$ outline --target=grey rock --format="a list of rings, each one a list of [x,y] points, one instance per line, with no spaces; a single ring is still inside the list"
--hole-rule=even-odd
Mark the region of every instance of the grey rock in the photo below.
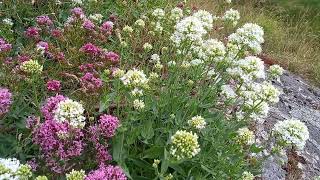
[[[309,130],[310,138],[307,142],[305,148],[299,154],[299,168],[303,171],[302,179],[312,179],[317,176],[320,176],[320,104],[320,89],[308,84],[307,82],[300,77],[286,71],[281,78],[281,82],[274,82],[272,83],[284,93],[280,97],[279,102],[271,108],[268,116],[264,121],[263,125],[258,127],[258,135],[263,136],[265,132],[269,133],[276,122],[291,118],[295,118],[300,120],[306,124]],[[278,180],[288,178],[286,177],[287,173],[279,164],[278,166],[277,158],[271,157],[263,163],[262,179],[276,179]]]

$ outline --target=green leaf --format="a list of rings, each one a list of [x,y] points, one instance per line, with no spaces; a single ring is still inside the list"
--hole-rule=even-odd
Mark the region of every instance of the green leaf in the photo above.
[[[99,113],[101,113],[107,109],[109,109],[107,108],[111,105],[110,104],[113,100],[115,96],[115,93],[112,93],[108,94],[102,97],[102,98],[100,102],[99,111]]]
[[[163,147],[159,146],[154,146],[144,152],[144,154],[143,158],[147,158],[154,159],[161,157],[163,153]]]
[[[164,147],[164,156],[162,160],[161,167],[161,174],[165,174],[168,168],[169,164],[168,153],[166,149]]]
[[[122,158],[123,150],[124,152],[123,148],[124,134],[122,133],[118,135],[113,139],[113,152],[112,150],[113,155],[113,159],[119,163],[123,162]]]
[[[153,121],[151,120],[146,120],[144,125],[143,126],[141,133],[142,137],[146,139],[151,139],[154,135],[154,131],[152,125],[153,125]]]

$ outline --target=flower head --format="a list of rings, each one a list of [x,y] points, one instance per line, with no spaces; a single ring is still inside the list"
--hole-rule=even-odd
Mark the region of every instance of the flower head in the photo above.
[[[85,53],[88,54],[92,55],[96,55],[101,52],[100,48],[91,43],[88,43],[84,45],[80,48],[80,51]]]
[[[68,99],[65,100],[60,102],[59,102],[55,111],[54,112],[55,115],[54,118],[56,121],[61,123],[66,122],[75,128],[83,128],[85,125],[85,117],[83,116],[84,110],[83,105],[75,101]]]
[[[165,15],[165,11],[162,9],[158,8],[156,9],[152,12],[152,16],[153,16],[158,19],[162,19]]]
[[[96,170],[92,171],[86,176],[85,180],[127,180],[127,178],[122,169],[118,166],[115,166],[109,165],[107,166],[101,166]]]
[[[12,45],[11,44],[6,42],[3,38],[0,38],[0,54],[2,52],[6,52],[11,50],[12,49]]]
[[[240,18],[240,14],[237,10],[231,9],[227,11],[226,11],[223,17],[222,18],[224,21],[229,22],[235,26],[236,24],[237,26],[238,21]]]
[[[307,126],[302,122],[296,119],[288,119],[290,120],[280,121],[276,123],[273,129],[273,134],[274,134],[276,138],[278,143],[285,146],[291,145],[296,147],[299,149],[303,149],[306,143],[306,142],[309,138],[309,132]]]
[[[198,142],[198,138],[197,134],[191,133],[193,132],[189,132],[182,130],[178,130],[171,138],[171,143],[172,145],[170,150],[170,154],[178,160],[184,159],[187,158],[191,158],[198,154],[200,152],[200,148]]]
[[[100,78],[96,78],[92,73],[88,72],[84,75],[84,76],[80,78],[81,84],[81,85],[85,90],[90,91],[96,91],[101,88],[103,84],[101,79]]]
[[[53,24],[53,23],[49,17],[47,16],[40,16],[36,17],[36,22],[40,25],[45,25],[49,26]]]
[[[270,66],[268,70],[270,78],[278,79],[282,74],[283,74],[284,70],[281,66],[277,65],[274,65]]]
[[[119,122],[118,118],[110,115],[101,115],[99,121],[99,128],[102,133],[105,137],[110,137],[114,136],[116,130],[119,126]]]
[[[252,145],[255,141],[255,136],[253,132],[251,131],[246,127],[242,128],[241,128],[236,132],[238,133],[237,140],[238,143],[244,145]]]
[[[27,37],[31,38],[35,38],[39,37],[39,29],[36,27],[30,27],[26,29],[25,34]]]
[[[133,101],[133,105],[134,109],[141,110],[145,108],[145,104],[142,100],[136,99]]]
[[[24,62],[20,65],[20,69],[24,72],[30,74],[36,74],[34,75],[38,74],[41,74],[43,69],[43,66],[38,63],[37,61],[31,59],[29,60]]]
[[[11,104],[12,104],[12,96],[11,92],[7,89],[5,88],[1,88],[0,86],[0,116],[8,112]]]
[[[201,116],[195,116],[190,119],[192,120],[188,120],[188,124],[192,127],[196,129],[200,129],[198,130],[204,129],[207,123],[206,123],[205,119]]]
[[[144,73],[145,72],[135,69],[131,70],[130,70],[120,78],[124,85],[128,86],[139,87],[145,87],[147,84],[149,80],[148,79]]]
[[[115,24],[111,21],[107,21],[103,23],[101,27],[104,32],[108,32],[111,33],[113,29],[114,25]]]
[[[144,28],[145,27],[145,23],[142,19],[138,19],[135,23],[135,25],[141,28]]]
[[[84,180],[85,178],[85,171],[83,170],[78,171],[73,169],[72,170],[71,172],[66,174],[66,179],[69,180]]]
[[[254,180],[254,175],[250,172],[246,171],[242,173],[242,175],[241,180]]]
[[[60,81],[56,80],[51,80],[47,82],[46,87],[47,85],[47,90],[51,91],[56,92],[60,91],[61,87],[61,85]]]

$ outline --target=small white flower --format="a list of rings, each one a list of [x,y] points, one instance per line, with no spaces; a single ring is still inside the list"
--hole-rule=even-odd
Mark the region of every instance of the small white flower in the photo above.
[[[89,19],[90,19],[99,23],[101,23],[103,18],[103,15],[101,14],[91,14],[90,16],[89,14]]]
[[[136,99],[133,101],[133,105],[134,109],[139,110],[141,110],[145,108],[145,104],[142,100]]]
[[[155,9],[152,13],[152,17],[153,16],[158,19],[162,19],[165,15],[165,11],[163,9],[157,8],[159,9]]]
[[[13,24],[12,19],[8,18],[6,18],[2,20],[3,23],[9,26],[12,26]]]
[[[279,79],[279,77],[283,74],[284,70],[283,68],[278,65],[274,65],[270,66],[268,70],[270,78]]]
[[[292,145],[296,147],[301,150],[302,149],[303,149],[306,143],[306,142],[309,138],[309,132],[307,126],[302,122],[296,119],[288,119],[290,120],[280,121],[276,123],[273,129],[273,133],[276,138],[278,143],[281,144],[286,143],[283,145]]]
[[[206,124],[207,124],[205,120],[202,116],[195,116],[190,119],[192,120],[188,120],[188,124],[192,127],[200,130],[205,128]]]
[[[84,113],[84,109],[82,105],[78,102],[74,101],[70,99],[66,99],[66,100],[60,102],[57,106],[57,108],[54,113],[54,119],[59,122],[68,122],[72,127],[79,128],[83,128],[85,125],[85,118],[83,114]]]
[[[153,46],[149,43],[145,43],[143,46],[143,49],[148,52],[152,50]]]
[[[156,63],[156,62],[160,62],[160,56],[157,54],[153,54],[151,57],[151,62]]]
[[[253,132],[251,131],[246,127],[242,128],[241,128],[237,131],[238,135],[237,138],[237,142],[243,145],[252,145],[255,141],[255,136]]]
[[[222,18],[224,21],[232,23],[234,26],[237,25],[238,21],[240,18],[240,14],[237,10],[231,9],[227,11],[226,11],[223,17]]]
[[[230,99],[235,98],[236,98],[237,95],[234,90],[230,85],[225,85],[221,86],[222,91],[221,94],[225,96],[225,97]]]
[[[180,20],[183,16],[183,10],[181,8],[175,7],[175,8],[171,10],[170,19],[175,21]]]
[[[170,150],[170,154],[178,160],[184,159],[191,158],[198,154],[200,151],[200,147],[198,143],[198,138],[197,134],[190,132],[189,132],[182,130],[178,130],[171,138],[171,143],[172,145]]]
[[[148,79],[144,73],[145,72],[135,69],[131,70],[130,70],[120,78],[124,85],[128,86],[139,87],[145,87],[147,85],[148,81]]]
[[[145,27],[145,23],[142,19],[138,19],[135,23],[136,26],[143,28]]]

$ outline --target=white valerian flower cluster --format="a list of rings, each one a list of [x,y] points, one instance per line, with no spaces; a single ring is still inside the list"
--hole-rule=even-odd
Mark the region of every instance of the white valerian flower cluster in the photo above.
[[[253,132],[246,127],[242,128],[241,128],[237,131],[238,135],[237,138],[237,142],[242,145],[252,145],[255,141],[255,136]]]
[[[83,128],[85,125],[84,109],[82,105],[78,102],[74,101],[70,99],[67,99],[58,103],[57,108],[54,113],[54,119],[59,122],[64,123],[62,122],[66,122],[71,126],[75,128]]]
[[[202,22],[197,18],[192,16],[188,16],[177,23],[175,27],[175,31],[173,35],[171,36],[171,40],[178,46],[181,44],[179,43],[187,42],[189,42],[188,41],[197,43],[201,42],[202,38],[207,32],[204,27]]]
[[[279,77],[283,74],[284,70],[283,68],[278,65],[273,65],[271,66],[270,66],[268,70],[270,79],[275,79],[279,80]]]
[[[158,19],[160,19],[164,18],[165,14],[165,11],[163,9],[159,8],[156,9],[152,12],[152,16]]]
[[[226,53],[226,49],[224,45],[221,41],[219,41],[216,39],[209,39],[205,41],[199,46],[201,48],[194,47],[194,51],[198,53],[198,56],[199,58],[204,60],[205,61],[221,61],[224,57]]]
[[[281,121],[277,122],[274,127],[272,131],[273,131],[273,134],[276,138],[278,144],[281,145],[286,146],[290,146],[290,145],[299,149],[303,149],[306,143],[306,142],[309,138],[309,132],[307,126],[302,122],[296,119],[288,119],[290,120]]]
[[[10,27],[13,26],[13,22],[12,19],[8,18],[6,18],[2,20],[3,24],[10,26]]]
[[[101,23],[103,18],[103,15],[101,14],[91,14],[90,16],[89,14],[89,19],[90,19],[99,23]]]
[[[66,180],[84,180],[86,175],[85,176],[85,171],[83,170],[78,171],[73,169],[72,170],[72,171],[66,174]]]
[[[172,156],[178,160],[191,158],[198,154],[200,151],[200,147],[198,143],[198,138],[197,134],[191,133],[193,132],[189,132],[182,130],[178,130],[171,138],[171,146],[170,153]]]
[[[188,124],[192,127],[196,129],[200,129],[198,130],[204,129],[207,123],[206,123],[205,119],[201,116],[195,116],[190,119],[192,120],[188,120]]]
[[[34,75],[39,74],[41,74],[43,70],[43,66],[38,63],[38,61],[33,60],[29,60],[24,62],[20,65],[20,68],[23,72]]]
[[[153,54],[151,57],[150,61],[154,63],[156,63],[160,62],[160,56],[157,54]]]
[[[76,5],[82,5],[83,3],[83,1],[81,0],[70,0]]]
[[[143,45],[143,49],[147,52],[151,51],[153,48],[153,47],[150,43],[146,43]]]
[[[227,11],[226,11],[223,17],[222,16],[223,21],[228,22],[226,23],[230,23],[234,26],[236,26],[238,22],[238,21],[240,18],[240,14],[237,10],[231,9]]]
[[[246,171],[242,173],[242,175],[241,180],[254,180],[255,177],[254,176],[251,172]]]
[[[179,20],[183,17],[183,10],[180,8],[176,7],[172,9],[170,15],[170,17],[169,18],[174,21],[178,21]]]
[[[126,72],[128,73],[125,74],[120,78],[123,83],[125,86],[134,87],[141,87],[139,88],[146,87],[148,83],[148,81],[149,81],[147,77],[142,70],[133,69]]]
[[[136,99],[133,101],[133,105],[134,109],[139,110],[141,110],[145,108],[145,104],[142,100]]]
[[[214,16],[208,12],[204,10],[201,10],[197,11],[197,12],[193,14],[193,16],[199,19],[203,25],[203,27],[207,30],[211,30],[213,26],[213,21],[217,19],[218,18]]]
[[[240,68],[240,78],[241,76],[244,81],[251,81],[255,79],[260,79],[258,78],[264,79],[265,77],[264,65],[263,61],[259,58],[254,56],[249,56],[242,59],[240,59],[240,60],[236,62],[238,67]],[[245,77],[247,78],[244,78]]]
[[[241,46],[242,50],[247,50],[253,52],[251,53],[259,54],[262,50],[261,44],[264,43],[264,39],[263,37],[264,33],[263,28],[256,24],[251,23],[247,23],[242,27],[238,29],[237,30],[236,32],[232,34],[228,37],[229,43],[232,43]]]
[[[144,20],[140,19],[139,19],[137,20],[136,20],[135,24],[137,27],[144,28],[145,27],[145,23]]]
[[[0,158],[0,179],[3,180],[13,180],[28,179],[32,176],[31,167],[28,165],[21,164],[20,161],[15,158],[10,158],[6,159]]]
[[[221,94],[225,96],[227,99],[231,99],[236,98],[237,95],[234,90],[230,85],[222,85],[221,88]]]

